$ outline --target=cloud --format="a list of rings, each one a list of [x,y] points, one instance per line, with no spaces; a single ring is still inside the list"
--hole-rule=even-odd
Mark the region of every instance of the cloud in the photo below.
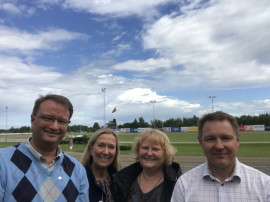
[[[56,50],[60,49],[62,44],[74,40],[82,39],[86,39],[87,37],[86,35],[74,32],[70,32],[64,29],[56,28],[51,28],[44,31],[36,31],[36,33],[32,33],[25,31],[18,30],[18,29],[0,25],[0,52],[7,52],[16,51],[22,53],[22,54],[37,50]]]
[[[252,0],[245,1],[243,0],[238,1],[228,0],[224,1],[213,1],[211,5],[207,5],[194,9],[195,5],[192,5],[193,9],[186,9],[184,14],[179,16],[171,15],[167,15],[162,17],[151,26],[147,27],[144,33],[143,38],[144,48],[153,50],[172,64],[174,71],[170,69],[167,73],[166,79],[177,80],[180,75],[183,80],[179,84],[184,87],[191,86],[190,79],[194,80],[193,86],[199,86],[207,88],[224,89],[269,86],[270,80],[270,60],[267,54],[270,50],[270,41],[268,40],[270,33],[270,13],[266,11],[270,8],[268,0],[263,0],[259,2]]]
[[[157,58],[159,59],[149,58],[151,59],[143,60],[131,60],[121,63],[119,63],[113,66],[112,69],[118,70],[122,70],[140,72],[151,72],[157,70],[157,69],[170,68],[171,66],[170,60],[169,60],[166,58]]]
[[[5,12],[6,12],[15,16],[17,15],[30,16],[34,14],[36,10],[35,8],[26,6],[27,5],[20,4],[17,2],[13,1],[13,2],[3,0],[1,1],[0,2],[0,12],[1,10]]]
[[[147,0],[149,1],[141,0],[136,0],[138,1],[130,0],[65,0],[63,4],[65,6],[64,7],[82,11],[85,11],[91,13],[95,13],[103,15],[107,14],[116,16],[121,17],[132,15],[146,16],[150,14],[155,12],[155,8],[161,5],[163,5],[170,2],[175,2],[177,1],[167,0]]]
[[[12,92],[16,93],[20,91],[20,89],[29,90],[31,89],[36,91],[39,86],[45,85],[49,86],[52,82],[53,83],[63,75],[57,72],[53,72],[53,67],[48,67],[40,66],[33,64],[28,64],[24,63],[22,59],[15,57],[9,57],[0,55],[0,69],[1,73],[0,78],[0,83],[1,89],[5,89],[4,92],[8,93],[11,88],[18,89]]]

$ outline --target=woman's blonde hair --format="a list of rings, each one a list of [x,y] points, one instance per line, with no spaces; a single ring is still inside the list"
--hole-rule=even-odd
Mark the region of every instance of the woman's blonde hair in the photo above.
[[[81,159],[81,164],[85,166],[90,162],[91,165],[93,159],[91,155],[90,148],[90,147],[94,145],[98,137],[103,134],[111,134],[115,136],[116,140],[116,150],[115,157],[112,163],[112,164],[116,170],[119,170],[120,166],[119,161],[119,147],[118,138],[116,134],[114,131],[108,128],[104,128],[97,130],[91,137],[89,140],[87,145],[84,151],[83,155]]]
[[[165,133],[159,130],[155,129],[149,129],[145,131],[140,135],[136,138],[134,145],[134,150],[135,158],[138,162],[139,158],[139,150],[142,143],[145,139],[149,139],[150,140],[155,144],[159,145],[163,148],[164,152],[165,161],[164,162],[165,164],[169,164],[170,165],[173,161],[174,156],[176,152],[176,149],[170,144],[170,140],[169,139]]]

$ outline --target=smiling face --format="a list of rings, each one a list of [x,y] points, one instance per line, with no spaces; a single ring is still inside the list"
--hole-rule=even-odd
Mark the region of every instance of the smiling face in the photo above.
[[[199,141],[206,156],[208,161],[209,166],[212,172],[222,170],[226,172],[227,170],[230,174],[232,172],[235,166],[236,161],[236,157],[238,150],[240,139],[236,135],[229,121],[225,120],[222,121],[217,120],[213,121],[206,121],[203,127],[202,132],[202,137]]]
[[[139,159],[138,159],[140,163],[144,170],[145,169],[157,170],[159,169],[163,166],[165,159],[164,154],[164,150],[161,145],[157,144],[156,144],[151,140],[149,138],[145,138],[142,142],[139,148],[139,156],[138,154]]]
[[[65,135],[67,129],[67,125],[60,124],[56,121],[52,122],[43,119],[33,115],[31,115],[32,137],[31,141],[34,145],[36,147],[40,149],[45,147],[47,146],[51,148],[52,147],[57,148],[57,146]],[[59,120],[69,120],[69,110],[61,104],[56,102],[52,100],[46,100],[40,104],[37,114],[42,116],[46,116],[51,118],[55,118]]]
[[[101,134],[96,140],[94,144],[95,145],[90,146],[90,151],[92,158],[92,162],[91,166],[94,167],[102,169],[107,169],[112,163],[115,157],[116,151],[116,139],[114,135],[112,134]]]

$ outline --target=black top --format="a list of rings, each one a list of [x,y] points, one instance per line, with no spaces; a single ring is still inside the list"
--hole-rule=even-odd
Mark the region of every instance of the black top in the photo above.
[[[103,201],[106,201],[106,195],[109,195],[105,193],[104,193],[99,185],[97,184],[96,179],[94,175],[90,166],[90,163],[88,163],[85,168],[86,170],[87,175],[89,183],[89,200],[92,202],[99,202],[102,198],[103,197]],[[117,201],[117,190],[116,186],[113,182],[114,176],[117,171],[111,164],[108,168],[108,173],[111,180],[110,189],[111,194],[115,202]]]
[[[129,196],[130,190],[138,175],[142,172],[142,168],[139,162],[137,162],[133,164],[124,168],[118,172],[115,176],[114,180],[117,185],[119,198],[119,201],[123,202],[127,202]],[[179,164],[175,162],[174,162],[170,165],[164,164],[163,167],[164,177],[164,181],[162,187],[160,199],[160,202],[169,202],[171,198],[174,187],[175,184],[177,180],[182,173],[181,168]]]

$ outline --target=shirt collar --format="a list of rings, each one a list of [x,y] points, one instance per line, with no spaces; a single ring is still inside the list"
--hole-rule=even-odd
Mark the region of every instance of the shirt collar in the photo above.
[[[238,158],[236,158],[236,164],[233,172],[231,176],[227,179],[225,181],[233,182],[237,181],[240,182],[241,180],[240,161],[239,163]],[[203,179],[211,179],[213,181],[219,181],[212,173],[211,169],[209,168],[208,161],[206,161],[203,165],[203,174],[202,172],[203,176],[202,175]]]
[[[26,146],[33,155],[38,161],[43,161],[41,160],[45,159],[39,152],[35,150],[33,146],[32,146],[30,142],[31,138],[30,136],[30,138],[26,140],[25,144]],[[60,146],[58,144],[56,156],[55,155],[54,160],[56,160],[57,162],[58,158],[59,160],[62,154],[62,150]]]

